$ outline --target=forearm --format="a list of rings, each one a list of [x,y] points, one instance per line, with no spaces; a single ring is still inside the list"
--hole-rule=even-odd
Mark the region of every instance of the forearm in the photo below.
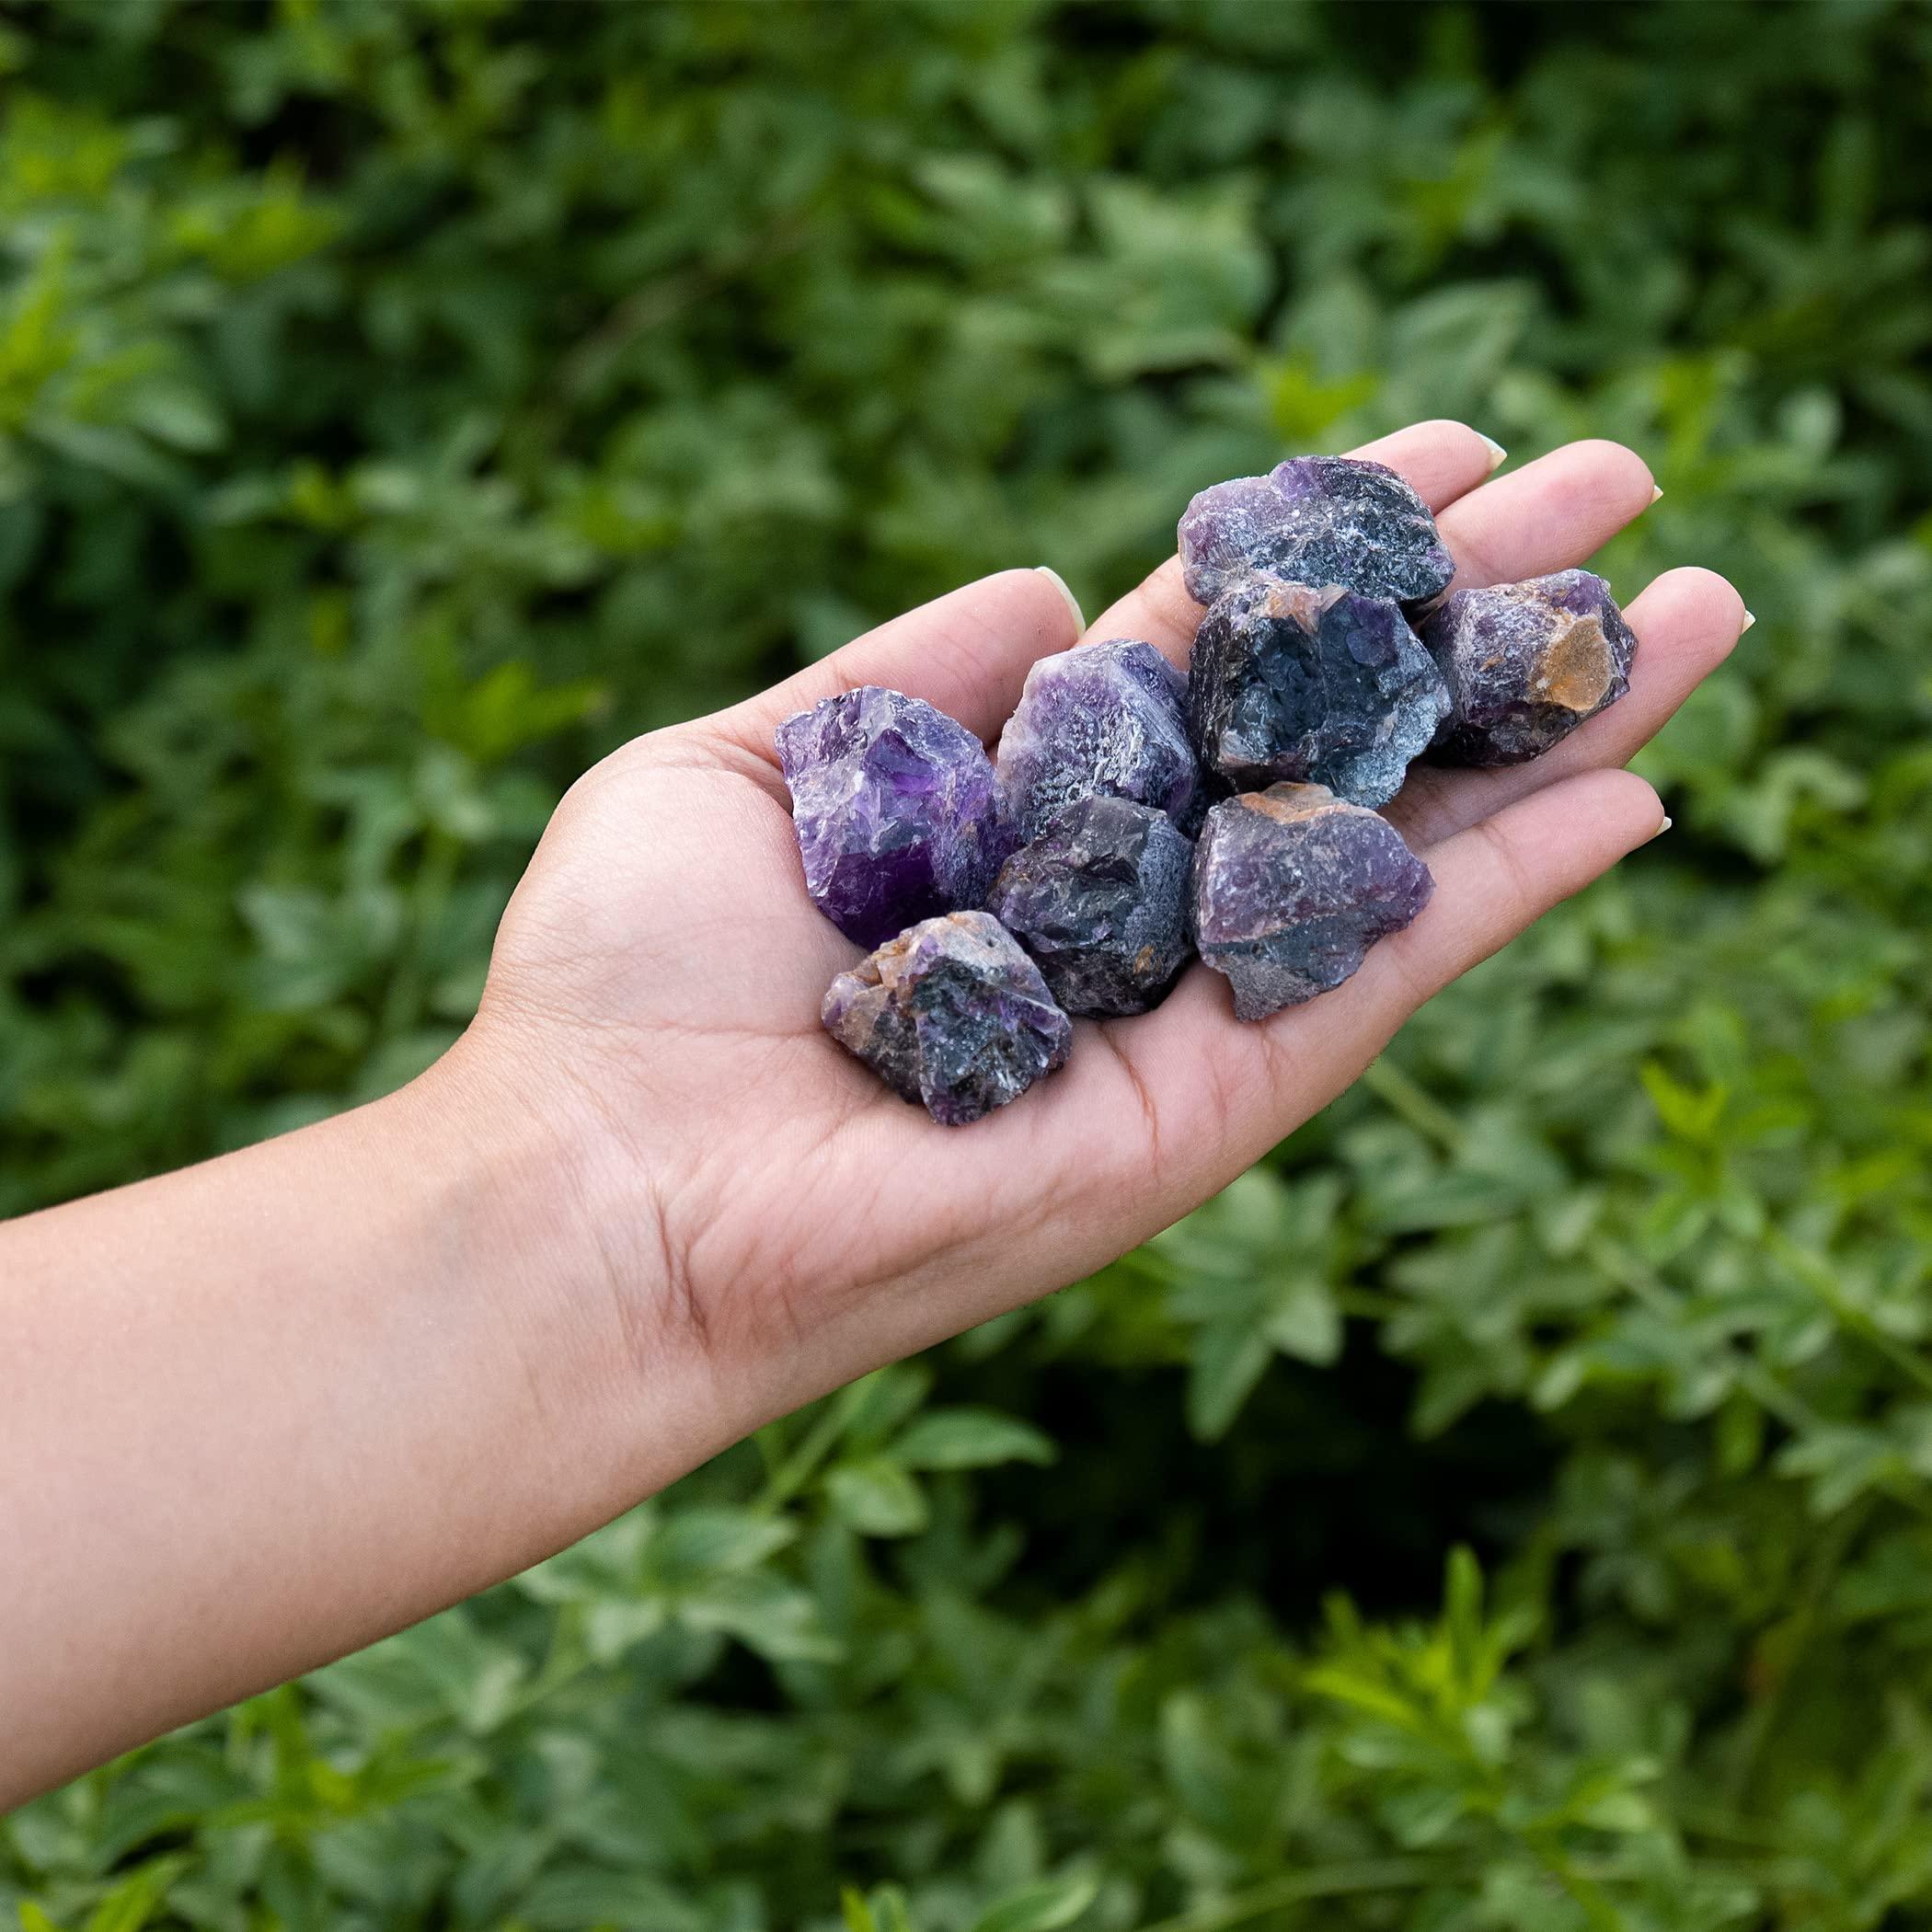
[[[200,1167],[0,1226],[0,1809],[131,1744],[396,1629],[558,1548],[718,1447],[706,1418],[704,1362],[652,1320],[650,1280],[587,1236],[598,1178],[529,1110],[480,1087],[459,1053],[413,1088],[332,1121]]]

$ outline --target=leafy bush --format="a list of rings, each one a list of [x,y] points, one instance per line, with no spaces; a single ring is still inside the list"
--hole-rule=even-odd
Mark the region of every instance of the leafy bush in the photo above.
[[[18,1210],[237,1144],[393,1087],[438,1052],[472,1008],[495,915],[561,785],[623,736],[729,697],[982,569],[1050,560],[1095,608],[1164,553],[1178,506],[1201,483],[1432,414],[1462,415],[1526,455],[1575,434],[1615,434],[1650,455],[1667,494],[1604,562],[1626,591],[1679,560],[1731,572],[1762,622],[1647,759],[1677,829],[1425,1013],[1363,1087],[1202,1213],[1098,1278],[785,1421],[528,1578],[28,1806],[0,1828],[0,1901],[28,1926],[832,1928],[866,1932],[1901,1928],[1932,1918],[1932,1203],[1926,983],[1932,694],[1932,13],[1907,5],[1367,7],[1223,4],[574,6],[309,0],[259,6],[14,2],[0,40],[0,1210]]]

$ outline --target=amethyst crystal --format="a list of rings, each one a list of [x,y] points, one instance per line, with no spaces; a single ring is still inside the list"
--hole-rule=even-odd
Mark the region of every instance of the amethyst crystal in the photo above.
[[[1034,957],[1055,1000],[1072,1015],[1126,1015],[1144,1012],[1163,999],[1190,956],[1187,902],[1192,847],[1164,811],[1126,799],[1095,796],[1064,807],[1042,834],[1006,861],[986,906]]]
[[[1199,774],[1183,712],[1184,679],[1151,643],[1121,638],[1082,645],[1039,661],[1029,672],[1018,707],[1000,739],[996,778],[1005,816],[1023,839],[1036,838],[1063,805],[1095,794],[1115,796],[1158,808],[1190,827],[1198,818]]]
[[[903,1098],[925,1105],[933,1119],[947,1126],[967,1123],[1016,1098],[1038,1079],[1064,1064],[1071,1041],[1071,1021],[1054,1002],[1037,967],[997,920],[984,912],[964,911],[927,919],[899,935],[833,981],[821,1008],[826,1029]]]
[[[1603,579],[1582,569],[1570,569],[1527,581],[1457,592],[1425,623],[1423,637],[1448,685],[1452,709],[1434,750],[1446,761],[1478,765],[1516,765],[1547,751],[1581,723],[1625,695],[1638,643]]]
[[[1397,793],[1410,761],[1427,747],[1449,709],[1443,678],[1394,602],[1329,586],[1321,590],[1262,576],[1238,584],[1213,603],[1196,635],[1188,688],[1188,716],[1205,766],[1237,789],[1259,788],[1278,780],[1316,781],[1357,804],[1378,807]]]
[[[1385,466],[1349,458],[1313,456],[1285,460],[1265,477],[1235,478],[1197,493],[1180,520],[1179,534],[1185,587],[1197,603],[1210,603],[1243,579],[1262,571],[1313,585],[1338,584],[1362,593],[1417,604],[1440,595],[1453,577],[1455,566],[1426,505],[1406,481]]]
[[[1195,937],[1203,961],[1232,983],[1236,1018],[1253,1020],[1339,985],[1356,972],[1374,941],[1409,925],[1428,903],[1433,889],[1432,876],[1386,820],[1314,784],[1278,784],[1264,791],[1227,799],[1209,811],[1197,850],[1193,876]]]
[[[925,702],[880,686],[863,686],[838,695],[785,721],[776,733],[781,768],[792,796],[794,822],[810,896],[840,930],[861,945],[872,946],[928,914],[979,904],[1012,843],[998,816],[992,765],[976,736]]]

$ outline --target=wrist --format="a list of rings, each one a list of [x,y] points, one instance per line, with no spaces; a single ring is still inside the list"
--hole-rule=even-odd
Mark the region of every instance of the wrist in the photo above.
[[[668,1277],[659,1207],[663,1184],[642,1146],[620,1136],[553,1065],[541,1077],[542,1041],[512,1041],[478,1026],[410,1086],[377,1103],[375,1128],[395,1160],[419,1175],[438,1270],[482,1297],[523,1364],[533,1406],[567,1446],[572,1478],[585,1483],[582,1532],[694,1467],[737,1434],[719,1405],[701,1326],[691,1321]]]

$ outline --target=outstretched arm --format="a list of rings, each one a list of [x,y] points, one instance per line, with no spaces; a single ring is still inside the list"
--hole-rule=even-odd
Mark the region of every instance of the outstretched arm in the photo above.
[[[190,1170],[0,1226],[0,1808],[172,1725],[392,1631],[555,1550],[770,1419],[875,1366],[1077,1278],[1193,1207],[1351,1083],[1417,1005],[1662,827],[1656,795],[1620,768],[1731,648],[1747,619],[1734,591],[1706,571],[1673,571],[1627,607],[1641,646],[1629,696],[1533,765],[1491,774],[1420,770],[1388,811],[1437,876],[1434,902],[1342,988],[1251,1028],[1233,1021],[1224,983],[1198,970],[1150,1017],[1080,1025],[1069,1069],[971,1130],[943,1130],[886,1092],[819,1030],[819,997],[856,952],[806,902],[770,734],[777,720],[839,687],[881,682],[926,697],[992,740],[1034,659],[1078,641],[1077,618],[1049,578],[1015,569],[896,619],[756,701],[630,743],[583,777],[561,805],[500,929],[481,1012],[457,1048],[408,1089],[333,1121]],[[1650,502],[1649,472],[1614,444],[1576,444],[1491,482],[1489,447],[1458,424],[1407,430],[1365,452],[1402,470],[1435,508],[1467,582],[1515,579],[1580,562]],[[1183,663],[1198,615],[1170,563],[1100,618],[1091,635],[1145,637]]]
[[[710,1391],[697,1354],[658,1338],[633,1360],[613,1351],[613,1284],[592,1239],[584,1155],[529,1096],[490,1085],[481,1053],[463,1047],[415,1086],[372,1106],[215,1161],[0,1227],[0,1810],[139,1741],[389,1632],[541,1558],[698,1462],[724,1439],[705,1432]],[[627,1261],[623,1294],[646,1306],[655,1291],[647,1269]]]

